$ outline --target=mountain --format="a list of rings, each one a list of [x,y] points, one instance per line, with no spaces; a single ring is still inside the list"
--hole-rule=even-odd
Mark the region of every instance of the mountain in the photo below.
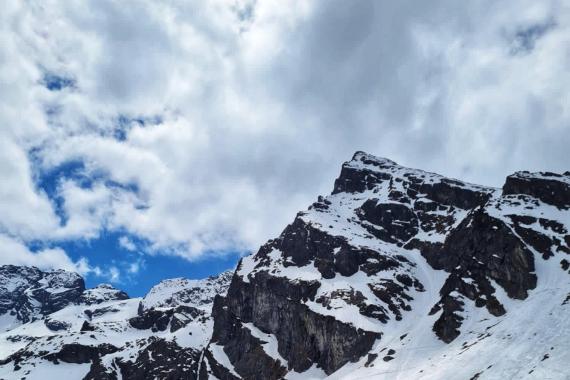
[[[570,174],[519,172],[507,177],[502,189],[475,185],[404,166],[359,151],[342,168],[331,195],[320,198],[286,227],[280,236],[267,242],[253,255],[242,258],[234,272],[203,280],[172,279],[157,284],[143,299],[130,299],[121,291],[105,286],[86,290],[80,277],[67,272],[42,272],[34,268],[4,267],[0,270],[0,320],[5,332],[0,335],[0,378],[50,378],[65,374],[70,378],[105,379],[159,378],[164,379],[370,379],[566,379],[570,377],[570,317]]]
[[[398,165],[392,161],[357,152],[351,161],[344,164],[331,196],[321,197],[306,211],[300,213],[278,238],[269,241],[254,255],[244,258],[239,264],[226,297],[217,297],[213,306],[214,328],[212,338],[204,356],[211,374],[220,379],[246,378],[250,379],[309,378],[368,378],[443,379],[568,378],[570,357],[568,305],[570,296],[569,271],[570,247],[570,171],[563,174],[520,172],[508,177],[502,190],[479,186]]]
[[[2,305],[0,320],[4,321],[4,332],[0,334],[0,379],[49,379],[64,376],[70,379],[136,379],[147,378],[176,379],[197,377],[202,351],[210,337],[212,329],[211,307],[215,295],[225,293],[233,273],[228,272],[202,280],[173,279],[164,281],[154,286],[144,298],[129,298],[127,294],[104,283],[92,289],[85,289],[84,282],[77,274],[63,271],[43,272],[36,268],[4,266],[0,268],[0,298]]]
[[[7,265],[0,267],[0,331],[5,331],[24,323],[30,322],[48,315],[61,309],[79,300],[85,290],[85,285],[83,280],[79,275],[61,270],[49,272],[43,272],[36,268],[22,267]]]

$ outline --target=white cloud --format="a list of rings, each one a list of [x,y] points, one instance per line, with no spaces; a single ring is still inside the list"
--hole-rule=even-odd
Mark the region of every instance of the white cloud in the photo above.
[[[136,246],[135,243],[126,236],[121,236],[118,241],[120,246],[129,251],[134,251],[136,250]]]
[[[141,263],[140,261],[137,261],[130,263],[127,268],[127,272],[132,275],[135,275],[140,271],[141,267]]]
[[[93,239],[106,229],[137,235],[151,243],[149,249],[196,259],[208,252],[254,248],[276,234],[320,193],[329,192],[342,162],[361,149],[410,165],[477,182],[500,186],[505,175],[517,169],[568,171],[567,147],[570,143],[570,61],[570,10],[557,1],[455,2],[326,1],[285,3],[278,1],[151,2],[139,1],[126,8],[122,2],[108,0],[79,3],[53,0],[45,2],[7,1],[0,16],[0,179],[0,229],[22,241],[39,240]],[[46,193],[33,183],[37,172],[48,171],[71,160],[84,162],[83,174],[93,182],[87,186],[74,178],[60,178],[56,191],[65,220],[61,221]],[[42,83],[43,70],[76,81],[74,87],[49,92]],[[152,120],[143,125],[127,118]]]
[[[113,266],[112,265],[109,269],[108,278],[110,282],[116,283],[120,283],[121,281],[120,271],[117,267]]]
[[[99,271],[99,269],[90,267],[87,258],[82,258],[74,263],[63,250],[58,248],[50,249],[44,249],[37,252],[31,252],[23,243],[0,233],[0,252],[3,252],[0,256],[0,265],[9,264],[15,265],[34,266],[44,270],[61,269],[76,272],[82,275],[85,275],[93,271]]]

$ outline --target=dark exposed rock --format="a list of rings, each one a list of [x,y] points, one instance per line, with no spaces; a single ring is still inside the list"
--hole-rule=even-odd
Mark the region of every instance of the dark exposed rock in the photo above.
[[[45,323],[46,327],[53,331],[60,331],[69,329],[71,326],[70,324],[65,322],[56,320],[49,318],[48,318],[44,320],[44,325]]]
[[[162,340],[163,339],[152,338],[150,344],[138,354],[137,358],[134,362],[120,361],[117,363],[120,369],[121,375],[123,379],[155,379],[176,380],[181,379],[193,380],[198,378],[198,370],[200,358],[200,352],[194,349],[182,348],[174,342]]]
[[[411,308],[406,301],[410,301],[413,299],[404,292],[405,288],[397,284],[391,280],[383,280],[382,282],[369,286],[375,296],[388,306],[389,310],[394,314],[396,320],[402,320],[402,314],[401,310],[409,311]]]
[[[566,209],[570,208],[570,175],[545,172],[539,173],[519,172],[507,177],[506,181],[503,187],[503,195],[512,195],[523,194],[532,196],[539,199],[544,202],[555,206],[562,209]]]
[[[119,309],[114,306],[107,306],[107,307],[91,309],[86,309],[84,310],[84,314],[90,319],[102,316],[109,313],[116,313],[120,311]]]
[[[80,330],[81,332],[94,331],[97,329],[87,321],[84,321]]]
[[[452,206],[464,209],[471,209],[483,204],[491,197],[488,191],[475,190],[463,187],[463,184],[459,181],[443,178],[441,181],[434,184],[423,184],[417,189],[421,193],[425,193],[429,199],[439,204]]]
[[[503,222],[488,215],[482,209],[478,209],[465,219],[457,229],[450,234],[445,243],[437,264],[449,271],[455,270],[458,265],[465,272],[469,272],[473,276],[480,275],[493,279],[504,288],[510,297],[518,299],[527,298],[528,290],[536,288],[536,275],[534,271],[534,258],[531,251],[527,247]]]
[[[215,323],[212,342],[225,346],[226,352],[232,363],[242,357],[239,344],[242,334],[241,323],[251,322],[264,332],[275,335],[279,346],[279,352],[288,362],[290,369],[301,372],[307,369],[316,362],[327,374],[333,372],[347,362],[357,360],[368,351],[379,334],[361,330],[336,320],[332,317],[315,313],[299,301],[304,298],[313,298],[318,284],[304,283],[290,283],[286,279],[273,277],[262,271],[247,283],[235,276],[226,298],[216,297],[213,313]],[[254,378],[255,374],[244,367],[237,366],[238,373],[247,378]]]
[[[160,307],[139,307],[139,315],[131,321],[140,329],[148,329],[148,338],[128,340],[119,348],[101,341],[113,342],[113,337],[130,328],[121,317],[120,313],[131,312],[134,302],[125,300],[126,293],[105,285],[80,293],[73,303],[84,307],[72,309],[72,313],[49,315],[40,322],[50,329],[62,333],[43,336],[14,335],[5,337],[5,341],[25,343],[25,347],[1,361],[0,366],[13,366],[12,370],[19,370],[25,375],[35,370],[38,362],[48,361],[56,365],[64,363],[89,364],[89,370],[85,379],[137,379],[142,378],[197,379],[202,346],[206,345],[201,334],[197,334],[196,347],[181,347],[175,342],[186,334],[192,335],[193,330],[189,329],[185,333],[169,336],[175,339],[164,338],[192,323],[198,328],[207,328],[210,322],[210,313],[207,307],[211,294],[224,294],[231,274],[225,273],[205,280],[176,280],[172,282],[176,294],[162,287],[159,294],[168,294],[169,300],[154,297]],[[21,283],[24,295],[31,294],[30,286],[43,286],[46,292],[67,293],[66,283],[73,285],[77,275],[56,272],[62,283],[51,282],[45,279],[46,274],[34,268],[18,267],[12,272],[13,276],[0,277],[0,290],[18,291]],[[74,321],[82,315],[85,319],[79,331],[66,321]],[[186,283],[204,285],[203,289],[185,288]],[[186,301],[196,303],[200,308],[178,303]],[[160,330],[166,331],[159,337],[151,337]],[[34,316],[41,317],[36,307]],[[33,304],[41,305],[33,298]],[[192,343],[184,339],[186,346]]]
[[[46,359],[56,363],[60,361],[68,363],[74,363],[78,364],[85,363],[89,363],[107,354],[118,351],[118,348],[109,344],[102,344],[98,346],[88,346],[77,343],[72,343],[68,344],[64,344],[58,352],[44,356]]]
[[[435,305],[430,312],[430,316],[443,309],[441,314],[434,324],[433,330],[440,339],[447,343],[451,342],[460,335],[459,327],[461,326],[461,322],[464,318],[460,314],[463,310],[464,303],[459,299],[448,294],[446,294],[441,299],[438,304]]]
[[[282,379],[287,372],[287,368],[279,361],[272,358],[266,354],[262,346],[262,341],[252,336],[250,330],[239,323],[234,323],[227,326],[232,329],[224,333],[236,338],[222,343],[226,343],[223,349],[232,362],[236,372],[247,378],[260,380],[269,379]],[[218,342],[213,340],[214,343]]]
[[[301,218],[297,217],[292,224],[286,227],[279,239],[271,241],[264,247],[260,250],[262,256],[265,251],[269,251],[273,248],[278,248],[283,252],[285,257],[290,257],[295,266],[303,266],[307,264],[312,260],[316,258],[322,262],[327,262],[332,266],[334,262],[333,250],[346,244],[344,239],[331,236],[305,223]],[[327,273],[326,264],[323,268],[318,270],[324,275]]]
[[[381,172],[363,169],[359,170],[351,167],[345,164],[342,168],[339,178],[335,182],[332,194],[335,194],[343,192],[348,193],[352,193],[363,192],[367,190],[372,190],[378,182],[391,180],[392,176],[388,173]],[[395,165],[395,163],[389,160],[386,160],[382,163],[373,163],[380,168],[384,165]],[[353,160],[360,156],[364,157],[362,152],[358,152],[354,155]]]
[[[534,259],[524,242],[512,233],[509,227],[502,222],[489,216],[480,208],[467,217],[448,237],[439,252],[421,252],[435,269],[445,269],[451,273],[440,292],[442,298],[432,311],[443,308],[443,312],[434,326],[434,331],[443,340],[450,343],[458,334],[462,318],[459,314],[464,302],[450,295],[454,290],[469,299],[476,301],[476,306],[486,306],[492,315],[501,315],[505,313],[504,308],[493,295],[495,291],[488,279],[494,280],[505,289],[511,298],[523,299],[527,297],[528,291],[535,288],[537,280],[534,270]],[[469,279],[469,284],[463,278]]]
[[[113,368],[109,368],[103,365],[100,358],[98,357],[94,359],[89,371],[83,379],[84,380],[118,380],[118,374],[117,370]]]
[[[154,332],[161,331],[165,331],[170,324],[170,331],[173,332],[185,326],[190,321],[197,318],[204,317],[204,313],[202,310],[189,306],[181,305],[174,308],[166,309],[143,309],[139,308],[139,315],[129,320],[130,325],[140,330],[150,329]]]
[[[365,367],[370,367],[374,361],[375,361],[378,356],[378,354],[368,354],[367,360],[365,364]]]
[[[374,339],[358,340],[354,334],[355,329],[329,317],[315,313],[303,304],[309,299],[329,310],[339,304],[355,305],[361,314],[385,323],[391,318],[402,319],[404,311],[411,310],[412,292],[424,292],[424,285],[408,271],[416,265],[403,255],[391,255],[351,244],[345,236],[326,233],[326,227],[312,224],[300,213],[278,238],[269,241],[256,254],[255,275],[246,274],[246,278],[235,277],[226,298],[217,298],[214,309],[214,332],[212,341],[222,346],[237,372],[246,377],[262,371],[254,366],[252,357],[256,357],[270,367],[273,359],[266,356],[242,324],[249,323],[277,338],[279,353],[288,361],[289,369],[301,371],[316,363],[328,373],[364,354]],[[370,194],[346,221],[363,227],[373,238],[412,251],[417,249],[433,268],[449,272],[431,313],[441,312],[433,327],[434,332],[445,342],[451,342],[460,334],[465,302],[472,302],[478,307],[484,307],[494,316],[504,315],[505,309],[495,296],[495,283],[502,287],[510,298],[524,299],[537,285],[532,249],[541,252],[546,259],[553,248],[564,251],[569,248],[567,238],[551,238],[529,227],[537,222],[545,229],[564,235],[564,226],[555,221],[523,215],[512,215],[512,225],[493,217],[485,211],[497,190],[469,184],[427,173],[405,169],[387,159],[377,159],[358,151],[352,161],[344,164],[331,194],[361,194],[366,192]],[[393,279],[370,280],[368,286],[380,303],[370,303],[362,292],[351,289],[340,289],[325,293],[314,299],[320,282],[290,281],[269,269],[276,252],[283,258],[283,267],[305,267],[313,265],[324,280],[341,277],[350,277],[362,272],[371,277],[384,271],[395,271]],[[524,197],[511,202],[528,203],[530,208],[538,205],[529,195],[551,202],[547,195],[518,189],[508,182],[503,193],[516,192]],[[327,198],[320,197],[309,210],[335,215],[335,205]],[[322,326],[336,326],[325,333],[313,327],[315,319]],[[249,342],[247,354],[238,350],[241,341]],[[426,234],[444,235],[445,239],[425,239]],[[337,334],[343,345],[334,340],[327,344],[331,334]],[[263,373],[267,378],[276,378],[276,373]],[[385,360],[392,360],[393,354],[388,353]],[[368,332],[377,339],[380,334]]]
[[[215,378],[222,380],[240,380],[240,377],[235,376],[226,368],[218,363],[213,356],[209,349],[206,349],[204,352],[202,366],[201,364],[199,378],[201,380],[205,380],[209,379],[209,375],[211,374],[215,376]]]
[[[399,204],[387,204],[377,203],[376,199],[371,199],[364,202],[364,203],[357,212],[361,219],[371,224],[364,224],[369,232],[382,240],[389,242],[406,241],[417,234],[418,230],[418,219],[415,214],[409,207]]]

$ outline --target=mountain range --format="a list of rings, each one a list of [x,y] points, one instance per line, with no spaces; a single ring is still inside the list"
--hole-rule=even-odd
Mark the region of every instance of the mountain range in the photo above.
[[[390,160],[359,152],[343,165],[330,196],[321,196],[305,211],[300,212],[281,234],[265,243],[256,253],[242,258],[235,269],[203,280],[171,279],[160,282],[143,298],[130,298],[125,292],[105,284],[86,290],[84,280],[76,273],[6,265],[0,267],[0,379],[49,379],[64,376],[69,379],[435,379],[570,379],[570,173],[518,172],[507,177],[502,188],[481,186],[402,166]]]

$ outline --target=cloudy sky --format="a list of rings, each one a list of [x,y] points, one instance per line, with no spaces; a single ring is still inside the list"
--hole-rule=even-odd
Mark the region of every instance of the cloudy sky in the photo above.
[[[230,268],[239,257],[275,235],[319,194],[329,193],[342,164],[358,149],[404,164],[487,185],[501,186],[505,175],[520,169],[562,171],[570,169],[570,5],[564,1],[293,1],[272,0],[154,1],[85,1],[5,0],[0,17],[0,262],[77,270],[87,277],[88,283],[112,282],[138,295],[159,278],[177,276],[198,277]]]

